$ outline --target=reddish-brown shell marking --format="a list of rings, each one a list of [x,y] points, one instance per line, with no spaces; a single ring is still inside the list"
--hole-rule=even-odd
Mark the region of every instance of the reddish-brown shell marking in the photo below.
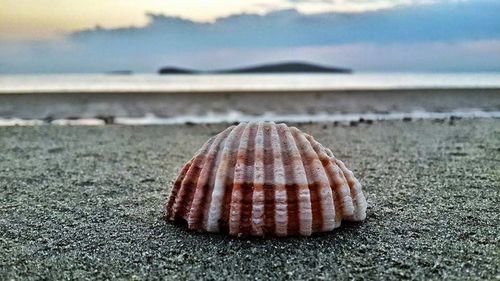
[[[187,222],[188,228],[192,230],[215,232],[223,232],[239,236],[282,236],[299,235],[308,236],[312,233],[330,231],[339,226],[342,220],[360,221],[365,219],[367,203],[360,184],[343,162],[335,158],[330,150],[326,149],[311,136],[287,124],[261,123],[244,123],[230,127],[208,140],[192,159],[184,165],[173,187],[165,208],[165,216],[167,220]]]

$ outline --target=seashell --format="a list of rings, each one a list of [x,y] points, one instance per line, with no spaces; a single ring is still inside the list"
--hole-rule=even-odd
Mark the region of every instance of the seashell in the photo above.
[[[308,236],[313,233],[330,231],[340,226],[342,220],[353,221],[365,220],[367,203],[359,182],[343,162],[335,158],[330,150],[325,148],[311,136],[285,124],[261,123],[244,123],[230,127],[208,140],[196,154],[182,167],[165,206],[165,216],[167,220],[187,223],[189,230],[227,233],[237,236],[284,236],[297,235]]]

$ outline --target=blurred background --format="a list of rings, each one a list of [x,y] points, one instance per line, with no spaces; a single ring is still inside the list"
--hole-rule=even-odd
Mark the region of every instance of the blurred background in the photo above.
[[[124,1],[0,0],[0,117],[7,119],[93,118],[105,115],[109,117],[148,117],[170,118],[180,116],[224,115],[226,120],[244,118],[285,113],[307,115],[351,113],[444,112],[468,109],[494,111],[500,106],[493,102],[500,86],[500,2],[492,0],[316,0],[229,1],[175,0]],[[314,102],[293,105],[290,95]],[[270,100],[261,105],[262,96]]]

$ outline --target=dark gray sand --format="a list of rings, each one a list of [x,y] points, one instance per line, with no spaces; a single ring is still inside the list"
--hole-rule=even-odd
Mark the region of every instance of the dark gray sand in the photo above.
[[[178,169],[209,136],[223,129],[224,125],[126,127],[122,126],[90,127],[0,127],[0,279],[115,279],[240,279],[394,279],[500,279],[500,119],[476,119],[447,121],[389,121],[372,124],[361,123],[354,127],[317,124],[298,126],[334,150],[337,157],[346,161],[362,182],[369,201],[368,217],[364,223],[345,223],[334,232],[307,238],[261,239],[239,239],[216,234],[191,233],[181,227],[167,223],[161,217],[161,207]]]

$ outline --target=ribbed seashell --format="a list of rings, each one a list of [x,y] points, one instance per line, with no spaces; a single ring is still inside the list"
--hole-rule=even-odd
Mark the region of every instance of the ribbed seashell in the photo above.
[[[353,221],[365,220],[367,203],[359,182],[343,162],[335,158],[330,150],[325,148],[311,136],[285,124],[261,123],[244,123],[230,127],[207,141],[191,160],[185,164],[175,182],[165,208],[165,216],[168,220],[185,222],[190,230],[227,233],[238,236],[284,236],[297,235],[308,236],[313,233],[330,231],[340,226],[342,220]]]

